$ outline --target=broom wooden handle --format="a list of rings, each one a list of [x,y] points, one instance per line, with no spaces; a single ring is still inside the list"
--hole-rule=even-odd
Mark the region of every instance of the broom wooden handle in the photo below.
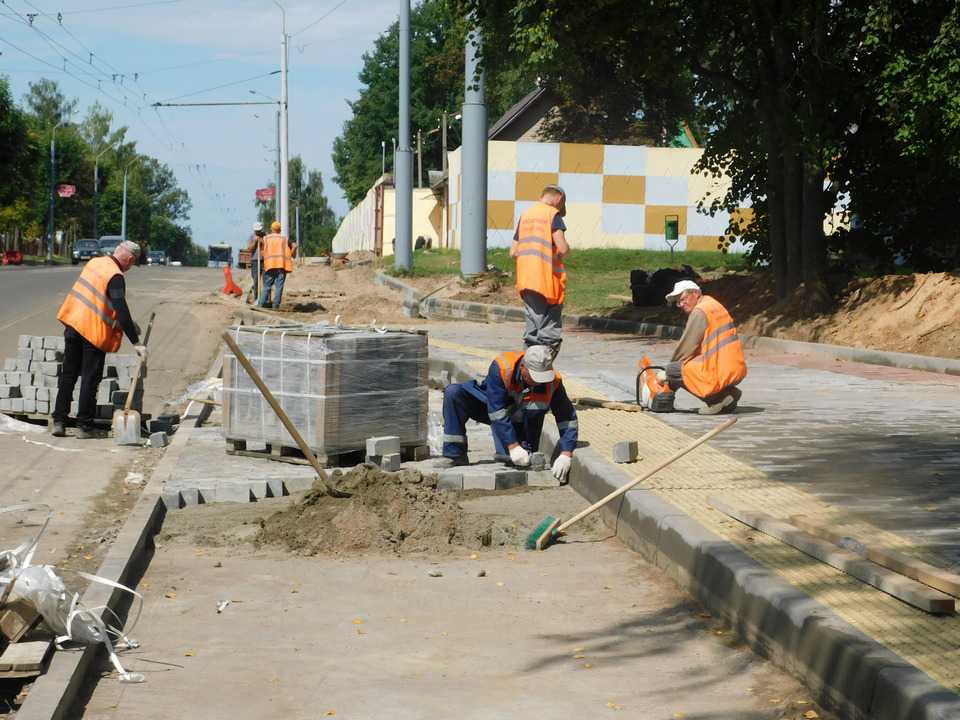
[[[223,339],[273,410],[305,456],[320,477],[324,476],[322,469],[316,457],[288,416],[248,359],[238,346],[229,332],[223,332]]]
[[[625,484],[558,526],[556,532],[561,533],[574,524],[602,507],[609,502],[626,493],[640,483],[646,480],[693,450],[700,445],[733,426],[737,421],[737,417],[732,417],[703,435],[684,448],[643,475]]]
[[[131,412],[133,398],[139,383],[143,362],[143,358],[138,358],[138,362],[136,368],[136,372],[131,384],[130,390],[128,391],[124,409],[125,414]],[[156,312],[152,312],[149,318],[146,331],[142,337],[144,348],[149,339]]]

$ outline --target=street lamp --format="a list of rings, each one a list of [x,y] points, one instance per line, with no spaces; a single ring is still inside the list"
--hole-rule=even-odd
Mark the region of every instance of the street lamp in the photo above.
[[[278,117],[280,129],[280,143],[279,141],[281,159],[280,166],[280,180],[278,188],[279,202],[279,220],[281,224],[281,233],[289,237],[288,196],[288,175],[289,151],[288,128],[288,84],[287,80],[288,66],[288,36],[286,32],[286,16],[285,9],[277,0],[272,1],[282,12],[281,74],[281,87],[280,110]]]
[[[278,109],[276,115],[276,155],[276,173],[275,186],[274,209],[274,218],[279,220],[281,215],[280,194],[281,181],[282,177],[281,169],[282,155],[281,150],[282,146],[281,141],[281,110]],[[256,90],[250,89],[249,93],[263,97],[281,106],[280,101]]]
[[[95,156],[94,179],[93,225],[93,235],[94,239],[99,239],[98,214],[98,188],[99,184],[98,167],[99,159],[115,145],[119,140],[119,138],[113,142],[109,144],[99,153]]]
[[[382,167],[381,178],[385,173],[385,140],[381,140],[382,158]]]
[[[122,217],[121,222],[121,235],[122,241],[126,241],[127,211],[127,196],[128,174],[129,168],[138,160],[137,156],[124,167],[123,190]]]
[[[65,120],[59,120],[53,128],[52,132],[50,150],[50,178],[47,239],[47,260],[48,264],[52,264],[53,258],[52,253],[54,238],[54,228],[56,172],[56,163],[55,146],[56,130],[67,121]]]

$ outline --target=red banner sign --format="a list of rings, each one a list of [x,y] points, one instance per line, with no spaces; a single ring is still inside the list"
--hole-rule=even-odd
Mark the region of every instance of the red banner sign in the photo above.
[[[275,188],[269,186],[269,188],[256,189],[256,196],[258,200],[262,201],[266,201],[274,199],[275,195]]]
[[[59,184],[56,189],[59,197],[64,198],[68,198],[73,196],[76,192],[76,186],[69,184]]]

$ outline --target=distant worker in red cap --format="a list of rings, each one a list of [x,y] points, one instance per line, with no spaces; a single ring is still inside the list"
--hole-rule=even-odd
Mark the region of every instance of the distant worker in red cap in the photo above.
[[[277,310],[280,306],[286,274],[293,272],[293,253],[296,246],[288,240],[286,236],[280,234],[281,226],[280,222],[274,221],[271,226],[272,233],[261,239],[262,259],[264,271],[262,291],[258,305],[262,307],[267,307],[271,300],[271,289],[276,289],[273,294],[272,307]]]
[[[566,194],[561,187],[548,184],[543,190],[539,201],[521,214],[510,253],[516,261],[516,285],[524,305],[526,324],[524,339],[526,346],[547,345],[556,356],[562,341],[562,308],[565,300],[566,270],[563,260],[570,250],[565,235],[566,227],[564,222]]]
[[[729,413],[735,410],[743,392],[736,386],[746,377],[747,369],[742,347],[735,323],[723,305],[711,296],[703,295],[700,287],[691,280],[680,280],[666,297],[667,304],[676,303],[688,316],[684,332],[665,371],[661,371],[658,380],[667,382],[672,390],[683,388],[707,404],[698,411],[702,415],[713,415],[723,412]]]

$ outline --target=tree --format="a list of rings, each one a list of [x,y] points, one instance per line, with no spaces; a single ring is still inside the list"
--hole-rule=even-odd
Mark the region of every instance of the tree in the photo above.
[[[301,239],[303,253],[307,255],[317,255],[331,250],[333,237],[339,224],[324,192],[324,186],[321,172],[307,169],[299,155],[290,159],[288,171],[290,195],[289,205],[290,209],[291,237],[295,232],[295,208],[299,206],[300,210]],[[258,201],[254,202],[258,210],[258,219],[268,231],[274,219],[273,201]],[[267,187],[273,187],[272,183]]]
[[[363,67],[359,75],[363,88],[358,99],[349,103],[353,116],[345,122],[342,133],[334,142],[333,160],[336,171],[335,179],[352,206],[360,201],[381,173],[381,143],[385,144],[387,170],[392,170],[392,139],[398,137],[398,90],[399,80],[398,57],[398,25],[395,21],[375,42],[373,50],[363,55]],[[464,50],[466,26],[457,16],[449,0],[425,0],[411,12],[411,123],[414,133],[418,127],[426,132],[438,127],[442,114],[455,115],[462,104],[464,88]],[[488,78],[488,106],[491,123],[511,105],[534,87],[535,76],[518,70],[522,63],[515,54],[507,53],[497,59],[503,61],[491,67]],[[441,167],[441,142],[438,132],[424,138],[424,169]],[[448,147],[453,148],[459,144],[460,127],[452,122],[448,132]],[[415,147],[415,137],[409,140]]]
[[[29,91],[24,98],[31,114],[36,118],[39,127],[52,127],[59,122],[66,121],[76,108],[78,103],[76,99],[68,100],[64,94],[60,91],[58,83],[45,77],[35,82],[29,83]]]
[[[0,175],[8,181],[0,184],[0,207],[15,203],[18,199],[23,198],[26,189],[32,186],[37,180],[37,170],[40,151],[36,136],[30,132],[26,116],[14,103],[10,93],[9,83],[6,77],[0,76]]]

